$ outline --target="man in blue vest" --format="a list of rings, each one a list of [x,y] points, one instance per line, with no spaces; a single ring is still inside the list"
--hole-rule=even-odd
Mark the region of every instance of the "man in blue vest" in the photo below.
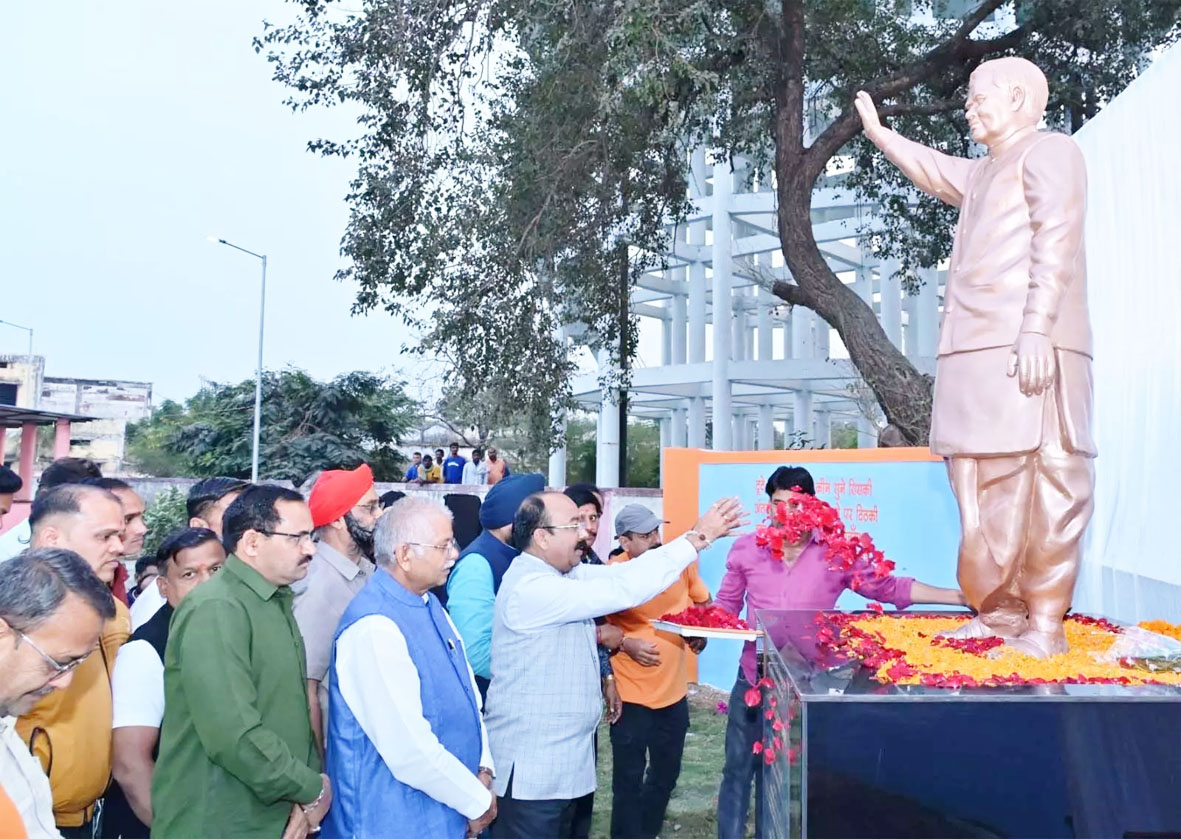
[[[445,604],[461,635],[482,696],[486,696],[491,673],[491,640],[494,602],[502,577],[519,552],[511,543],[512,522],[519,507],[526,497],[545,489],[545,477],[539,473],[509,476],[493,486],[486,495],[479,513],[482,532],[466,547],[447,581]]]
[[[409,496],[396,502],[380,520],[373,536],[378,570],[348,606],[337,630],[331,665],[327,770],[336,785],[333,806],[323,825],[325,837],[413,836],[461,838],[481,832],[496,816],[496,798],[490,791],[494,773],[481,714],[481,700],[459,634],[430,588],[442,584],[457,558],[450,511],[437,501]]]

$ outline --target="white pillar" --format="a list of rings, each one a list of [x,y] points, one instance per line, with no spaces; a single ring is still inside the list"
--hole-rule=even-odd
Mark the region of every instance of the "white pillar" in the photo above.
[[[662,366],[668,366],[672,364],[672,340],[671,318],[665,317],[660,319],[661,331],[661,362]]]
[[[705,401],[703,397],[697,396],[689,399],[688,422],[688,446],[694,448],[704,448],[706,443],[706,428]]]
[[[772,307],[767,294],[760,289],[756,292],[758,302],[757,315],[758,337],[758,360],[767,361],[773,358],[774,325],[771,312]]]
[[[552,487],[562,487],[566,486],[567,462],[567,445],[564,439],[562,445],[550,454],[548,469],[548,485]],[[563,411],[559,420],[560,427],[564,435],[567,426],[565,410]]]
[[[830,351],[830,344],[831,328],[827,322],[818,315],[814,315],[814,358],[828,359]]]
[[[688,269],[689,298],[688,305],[689,334],[688,339],[688,363],[700,363],[705,361],[706,325],[706,281],[704,260],[690,262]],[[707,170],[704,149],[699,147],[691,153],[690,198],[700,199],[705,192]],[[706,223],[704,219],[688,225],[688,244],[704,249],[706,237]]]
[[[671,419],[671,428],[669,445],[673,447],[686,447],[686,409],[681,407],[673,409]]]
[[[880,319],[883,329],[895,347],[901,347],[901,286],[898,274],[901,265],[895,260],[887,260],[882,263],[879,270],[880,310]]]
[[[876,260],[870,247],[866,244],[862,244],[859,248],[859,258],[862,264],[855,270],[856,278],[853,289],[872,309],[873,303],[873,265]]]
[[[831,448],[831,415],[829,411],[823,410],[816,410],[814,420],[815,430],[813,436],[813,445],[818,448],[822,446],[826,448]]]
[[[857,441],[859,449],[876,448],[878,444],[878,437],[873,424],[868,418],[863,416],[858,418],[857,425]]]
[[[759,450],[768,450],[774,448],[774,430],[772,406],[768,404],[764,404],[759,407],[758,428],[758,441],[757,446]]]
[[[687,303],[685,295],[677,293],[671,298],[672,320],[671,328],[672,332],[671,346],[672,364],[677,365],[685,364],[687,359],[686,348],[686,335]]]
[[[714,165],[712,268],[713,338],[712,404],[714,421],[713,430],[713,449],[728,450],[732,447],[731,408],[731,388],[728,369],[732,351],[729,319],[732,313],[731,290],[731,225],[729,212],[732,178],[728,161],[722,160]]]
[[[815,315],[812,311],[801,306],[794,306],[792,310],[791,323],[791,358],[812,358],[814,349],[813,333],[812,326]]]
[[[783,355],[784,359],[788,359],[792,358],[793,335],[792,324],[792,316],[789,314],[784,320],[782,325],[783,331],[782,335],[783,339]]]
[[[802,390],[793,391],[794,408],[793,412],[792,433],[801,433],[810,438],[813,434],[812,411],[812,395],[810,391]]]
[[[939,323],[938,294],[939,272],[934,269],[922,269],[919,274],[924,283],[914,299],[914,314],[911,324],[917,327],[916,353],[920,357],[934,357],[937,352]]]
[[[747,359],[746,350],[746,325],[747,319],[744,304],[744,295],[742,289],[733,289],[731,295],[732,304],[731,329],[731,360],[740,361]]]

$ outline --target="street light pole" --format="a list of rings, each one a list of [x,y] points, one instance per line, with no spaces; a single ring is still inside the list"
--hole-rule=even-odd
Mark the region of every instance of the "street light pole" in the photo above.
[[[3,320],[0,320],[0,324],[23,330],[28,333],[28,354],[27,371],[26,376],[28,380],[27,385],[29,389],[29,408],[36,409],[39,405],[39,394],[34,392],[35,384],[35,375],[33,353],[33,338],[34,332],[33,328],[24,326]]]
[[[256,484],[258,480],[261,421],[261,399],[263,364],[267,256],[251,251],[220,238],[208,237],[210,241],[228,246],[259,259],[261,264],[260,303],[258,351],[258,361],[256,371],[256,382],[253,424],[253,435],[251,481]]]

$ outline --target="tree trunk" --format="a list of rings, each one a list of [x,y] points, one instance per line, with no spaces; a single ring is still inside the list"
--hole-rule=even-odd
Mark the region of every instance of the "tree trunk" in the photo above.
[[[873,392],[888,419],[911,445],[928,445],[932,399],[933,378],[919,372],[886,335],[871,307],[839,279],[828,266],[813,236],[810,210],[813,181],[791,154],[777,155],[778,196],[779,200],[778,225],[782,250],[796,284],[777,283],[774,292],[787,302],[813,310],[839,334],[849,352],[852,362]]]

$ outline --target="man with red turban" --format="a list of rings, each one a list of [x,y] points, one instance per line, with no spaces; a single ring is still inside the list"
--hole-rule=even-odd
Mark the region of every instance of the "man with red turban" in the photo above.
[[[295,594],[293,609],[306,648],[309,704],[316,740],[322,750],[324,742],[323,721],[327,719],[328,688],[326,682],[335,630],[347,606],[374,573],[372,533],[381,511],[371,466],[363,464],[353,470],[324,470],[316,480],[310,492],[308,503],[312,516],[317,549],[305,578],[292,587]]]

